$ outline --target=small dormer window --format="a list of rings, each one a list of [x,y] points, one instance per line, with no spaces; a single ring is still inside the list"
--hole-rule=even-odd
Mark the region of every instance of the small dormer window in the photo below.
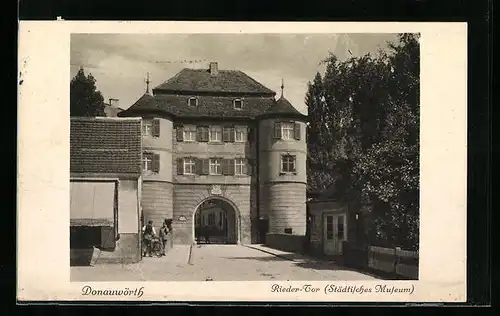
[[[234,108],[239,110],[242,109],[243,105],[243,101],[241,99],[237,99],[233,101]]]
[[[198,99],[195,97],[190,97],[188,100],[188,104],[189,106],[193,106],[194,107],[198,105]]]

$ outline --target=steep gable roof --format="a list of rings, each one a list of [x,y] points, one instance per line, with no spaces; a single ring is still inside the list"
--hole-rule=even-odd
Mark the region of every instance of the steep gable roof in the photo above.
[[[275,92],[269,89],[258,82],[241,71],[237,70],[218,70],[217,75],[211,75],[208,69],[192,69],[184,68],[173,77],[162,84],[153,89],[154,92],[166,91],[175,92],[185,91],[190,92],[214,92],[252,94],[261,94],[274,96]]]

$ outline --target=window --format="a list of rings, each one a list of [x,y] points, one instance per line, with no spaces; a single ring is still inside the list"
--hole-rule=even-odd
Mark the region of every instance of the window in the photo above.
[[[246,163],[245,159],[237,158],[239,159],[235,159],[235,166],[234,164],[235,170],[235,175],[242,175],[246,174]]]
[[[290,140],[294,139],[294,125],[295,124],[286,122],[281,124],[281,135],[283,140]]]
[[[145,153],[143,154],[142,163],[143,171],[152,171],[152,167],[153,155],[152,153]]]
[[[276,122],[274,125],[274,139],[291,140],[295,139],[296,140],[300,140],[301,138],[301,127],[300,123],[296,122]]]
[[[328,240],[332,240],[333,238],[333,216],[326,216],[326,239]]]
[[[295,164],[296,160],[296,157],[291,155],[283,155],[281,158],[281,172],[287,173],[296,172]]]
[[[338,238],[340,239],[344,239],[344,216],[341,215],[337,217],[337,226]]]
[[[142,129],[142,135],[145,136],[152,136],[153,123],[152,120],[143,120]]]
[[[242,126],[235,128],[235,141],[238,142],[246,142],[247,138],[247,128]]]
[[[213,175],[220,175],[222,174],[221,165],[221,159],[219,158],[212,158],[209,160],[210,174]]]
[[[198,99],[196,97],[192,97],[188,99],[188,105],[191,106],[197,106],[198,104]]]
[[[222,140],[222,128],[219,126],[211,126],[210,131],[210,141],[213,142],[221,142]]]
[[[183,164],[184,168],[183,173],[186,174],[191,175],[196,173],[196,162],[194,158],[185,158]]]
[[[240,99],[237,99],[233,101],[234,108],[237,109],[242,109],[243,103],[244,102]]]
[[[143,153],[142,161],[142,165],[143,171],[158,172],[159,172],[159,165],[160,159],[158,154],[150,153]]]
[[[234,142],[235,135],[235,131],[234,127],[230,126],[224,126],[223,129],[222,138],[223,142]]]
[[[190,142],[196,141],[196,135],[197,133],[196,128],[195,126],[191,126],[187,125],[189,126],[184,126],[183,133],[183,141],[192,141]]]
[[[160,132],[160,128],[159,121],[158,119],[149,120],[147,119],[142,121],[142,135],[144,136],[155,137],[159,137]]]

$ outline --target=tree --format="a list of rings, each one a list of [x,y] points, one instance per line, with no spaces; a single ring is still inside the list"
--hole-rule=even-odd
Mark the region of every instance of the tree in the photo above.
[[[318,73],[313,83],[309,85],[306,101],[309,109],[308,148],[311,161],[308,165],[308,181],[324,189],[333,183],[350,208],[358,209],[369,224],[367,235],[370,243],[389,246],[400,246],[413,249],[418,246],[418,186],[419,170],[418,166],[419,148],[419,49],[418,36],[410,34],[399,35],[398,43],[388,43],[388,51],[340,61],[332,54],[325,59],[326,69],[320,85]],[[321,96],[322,102],[316,102],[317,96]]]
[[[380,141],[372,146],[369,150],[356,161],[355,173],[362,188],[362,199],[372,212],[372,218],[375,224],[370,232],[372,239],[386,244],[400,246],[411,249],[418,249],[419,223],[419,106],[419,52],[418,35],[404,34],[399,36],[399,44],[390,44],[391,53],[388,57],[391,73],[387,80],[388,94],[387,113]]]
[[[101,116],[105,116],[104,107],[104,99],[101,92],[97,91],[95,78],[90,74],[86,77],[83,67],[81,67],[75,77],[71,80],[70,87],[70,116],[82,116],[86,117]]]

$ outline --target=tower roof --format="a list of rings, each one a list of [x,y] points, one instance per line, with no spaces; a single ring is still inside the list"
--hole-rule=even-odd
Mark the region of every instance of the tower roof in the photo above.
[[[270,116],[279,117],[283,116],[286,117],[290,116],[303,118],[307,117],[299,111],[283,96],[281,96],[278,100],[273,103],[261,116],[264,117]]]

